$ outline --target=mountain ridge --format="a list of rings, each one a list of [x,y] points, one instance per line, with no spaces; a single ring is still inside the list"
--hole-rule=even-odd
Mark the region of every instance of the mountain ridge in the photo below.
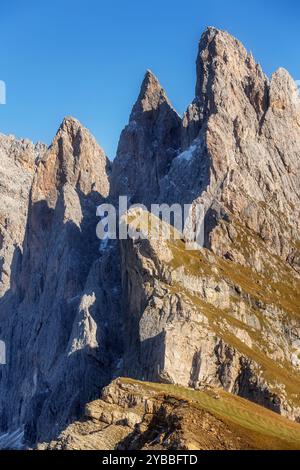
[[[0,276],[0,336],[7,344],[7,364],[0,366],[0,429],[4,432],[24,427],[26,441],[31,444],[55,439],[64,427],[82,414],[86,403],[99,397],[100,390],[118,376],[125,375],[135,378],[196,388],[206,385],[221,388],[256,402],[296,421],[300,420],[300,399],[298,391],[300,356],[299,288],[300,284],[300,186],[300,101],[289,73],[280,68],[269,80],[241,43],[227,33],[211,27],[204,32],[199,44],[195,98],[181,119],[152,71],[147,71],[127,125],[121,134],[116,157],[111,163],[88,130],[75,118],[66,116],[49,147],[0,135],[0,150],[3,162],[0,173]],[[142,203],[150,210],[151,203],[192,204],[188,223],[193,226],[193,208],[200,203],[206,208],[204,247],[195,252],[186,251],[185,233],[180,240],[110,240],[104,247],[96,238],[96,207],[103,202],[117,205],[120,194],[128,196],[130,204]]]

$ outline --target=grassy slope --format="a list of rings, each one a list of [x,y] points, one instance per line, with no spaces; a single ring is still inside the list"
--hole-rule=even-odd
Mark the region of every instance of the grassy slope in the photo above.
[[[254,449],[300,449],[300,424],[291,421],[269,410],[244,399],[231,394],[219,389],[214,389],[207,391],[199,391],[185,388],[180,386],[136,381],[128,378],[121,378],[126,383],[134,383],[139,385],[142,389],[154,391],[166,395],[182,400],[186,400],[192,408],[202,409],[209,412],[226,424],[232,429],[249,442],[250,447]]]

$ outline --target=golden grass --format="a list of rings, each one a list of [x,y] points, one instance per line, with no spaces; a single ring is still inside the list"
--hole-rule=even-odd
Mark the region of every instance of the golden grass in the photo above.
[[[205,391],[199,391],[175,385],[163,384],[137,381],[127,378],[121,378],[126,383],[133,383],[138,385],[146,391],[153,391],[165,394],[180,400],[185,400],[193,407],[205,410],[209,412],[238,431],[244,437],[246,436],[253,447],[257,449],[300,449],[300,424],[291,421],[269,410],[242,398],[231,394],[221,389],[212,389],[216,393],[212,393]],[[217,393],[219,399],[214,398]]]

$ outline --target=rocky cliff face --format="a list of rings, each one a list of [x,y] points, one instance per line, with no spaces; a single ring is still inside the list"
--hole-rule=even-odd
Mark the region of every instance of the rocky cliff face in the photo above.
[[[125,355],[125,372],[149,380],[161,380],[196,387],[204,383],[210,383],[239,394],[295,419],[299,419],[299,219],[299,100],[295,85],[287,72],[282,69],[275,73],[270,81],[240,43],[226,33],[210,28],[201,37],[197,62],[198,76],[195,99],[182,120],[182,149],[173,159],[169,170],[162,180],[158,201],[201,203],[207,208],[205,223],[205,248],[195,252],[187,251],[184,241],[169,242],[149,240],[126,241],[121,244],[126,334]]]
[[[0,218],[0,334],[7,346],[7,365],[1,367],[0,403],[1,407],[0,424],[3,430],[25,427],[25,436],[32,442],[50,439],[58,434],[64,425],[80,415],[86,402],[97,397],[103,387],[115,376],[125,374],[136,378],[199,388],[208,385],[221,388],[263,405],[294,420],[300,420],[300,312],[299,308],[300,266],[299,214],[300,210],[300,102],[294,82],[285,70],[280,69],[269,79],[242,45],[227,33],[208,27],[199,43],[195,100],[180,119],[155,76],[148,70],[127,125],[121,135],[116,159],[111,165],[91,135],[74,118],[65,119],[49,149],[3,136],[0,141],[2,159],[0,175],[1,207]],[[177,240],[127,240],[100,244],[95,235],[97,205],[104,201],[116,203],[118,195],[127,195],[132,203],[144,203],[149,209],[152,203],[202,204],[206,208],[204,248],[188,252],[185,233]]]
[[[17,252],[21,250],[24,236],[28,212],[28,205],[29,195],[37,163],[45,152],[46,148],[43,144],[38,144],[34,146],[30,141],[24,140],[20,141],[11,136],[0,135],[0,186],[1,190],[0,225],[0,294],[1,298],[9,289],[14,289],[14,275],[11,276],[11,272],[16,266],[17,262]],[[14,257],[15,264],[12,263]]]
[[[114,343],[115,333],[110,330],[114,326],[115,293],[111,288],[105,293],[111,276],[106,264],[110,254],[100,257],[99,242],[95,236],[96,218],[96,207],[108,194],[110,165],[104,153],[89,133],[75,119],[67,118],[62,124],[51,146],[31,169],[32,173],[27,178],[30,189],[30,176],[32,183],[30,193],[24,203],[27,217],[22,220],[23,239],[22,248],[14,247],[12,266],[18,265],[12,276],[12,288],[7,290],[1,301],[1,336],[7,346],[7,364],[1,369],[1,423],[4,428],[16,428],[25,424],[27,438],[34,442],[37,437],[55,433],[69,419],[78,415],[82,403],[94,396],[102,386],[110,380],[112,368],[118,354],[118,342]],[[115,290],[117,281],[113,280]]]
[[[293,419],[299,420],[299,360],[298,356],[299,308],[299,280],[293,269],[268,252],[268,261],[274,269],[265,274],[223,258],[204,248],[200,251],[187,251],[183,240],[145,240],[127,240],[122,243],[122,272],[125,315],[125,371],[129,376],[198,388],[205,384],[216,386],[245,397]],[[248,230],[241,227],[237,246],[248,240]],[[230,220],[224,223],[224,230],[231,230]],[[257,240],[256,245],[262,250],[262,241]]]

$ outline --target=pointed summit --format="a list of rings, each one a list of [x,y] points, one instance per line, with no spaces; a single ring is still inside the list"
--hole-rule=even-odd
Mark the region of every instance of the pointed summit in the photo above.
[[[141,86],[140,95],[141,96],[146,96],[150,94],[155,90],[159,90],[164,92],[164,91],[157,78],[149,68],[145,73],[144,78]]]
[[[270,106],[274,113],[280,116],[286,113],[293,115],[299,116],[299,110],[300,106],[299,93],[297,86],[295,82],[291,76],[288,71],[283,68],[279,68],[272,76],[271,81],[269,98],[270,96]],[[300,118],[296,118],[297,120]]]
[[[90,132],[75,118],[69,116],[64,118],[49,148],[37,170],[35,180],[32,191],[34,202],[43,199],[47,199],[50,207],[55,207],[58,195],[65,184],[80,190],[82,194],[87,195],[94,191],[99,191],[97,192],[106,198],[109,190],[108,173],[110,166],[109,162],[104,152]]]
[[[163,103],[166,103],[172,108],[170,101],[169,101],[165,92],[158,80],[151,70],[148,69],[145,75],[141,86],[139,95],[137,100],[133,108],[131,113],[130,120],[134,120],[142,113],[149,111],[154,111],[158,109]]]
[[[240,107],[250,102],[255,111],[258,120],[262,119],[267,109],[268,88],[269,80],[262,71],[261,67],[254,59],[252,54],[248,52],[241,42],[227,32],[209,26],[204,32],[201,37],[199,44],[199,49],[196,64],[197,68],[196,99],[204,117],[216,112],[217,108],[227,109],[227,111],[234,108],[238,102]]]
[[[128,124],[122,132],[118,147],[117,155],[114,161],[111,180],[112,196],[129,194],[132,200],[147,204],[154,201],[159,191],[159,182],[167,172],[173,159],[180,147],[181,119],[172,106],[168,99],[164,90],[155,75],[148,69],[143,80],[138,98],[132,110]],[[124,173],[126,167],[126,179]]]
[[[203,33],[199,42],[198,54],[196,63],[197,69],[196,96],[201,96],[207,85],[207,83],[213,79],[216,73],[221,72],[223,67],[232,69],[233,74],[240,71],[246,63],[255,68],[256,64],[252,56],[247,51],[240,41],[227,32],[213,27],[208,27]]]
[[[61,138],[69,140],[73,144],[76,139],[78,140],[80,134],[85,134],[90,135],[91,138],[93,138],[88,130],[83,125],[79,120],[71,116],[66,116],[61,123],[55,136],[54,141],[58,138]]]
[[[230,49],[231,48],[238,49],[242,55],[248,55],[247,51],[241,42],[232,35],[226,31],[210,26],[204,30],[201,36],[199,43],[199,54],[204,50],[209,49],[209,53],[219,53],[220,51],[217,47],[222,45],[224,49],[226,48]]]
[[[77,119],[72,116],[65,116],[58,130],[58,132],[61,130],[78,130],[79,128],[83,128],[83,126],[78,119]]]

